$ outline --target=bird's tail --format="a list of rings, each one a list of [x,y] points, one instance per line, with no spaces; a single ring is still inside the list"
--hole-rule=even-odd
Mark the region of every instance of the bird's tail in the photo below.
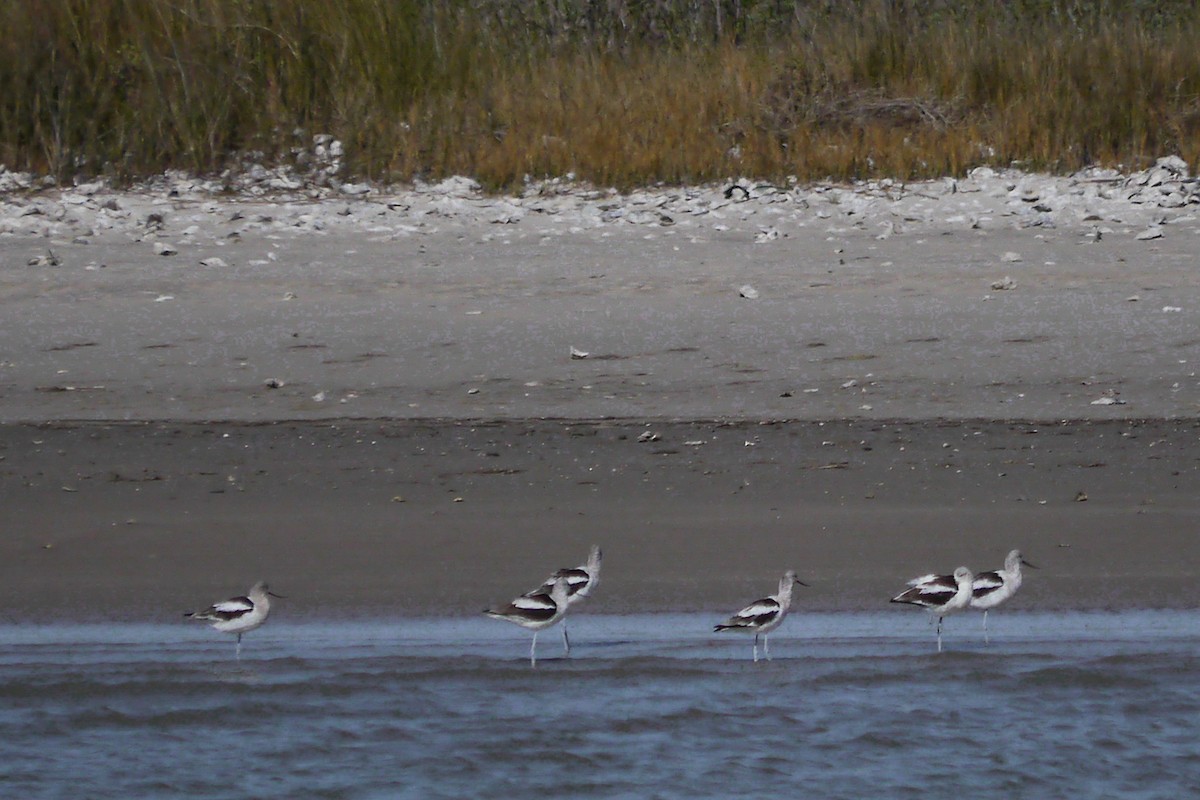
[[[928,606],[927,597],[923,597],[919,589],[914,588],[907,590],[892,598],[889,602],[893,603],[908,604],[920,606]]]

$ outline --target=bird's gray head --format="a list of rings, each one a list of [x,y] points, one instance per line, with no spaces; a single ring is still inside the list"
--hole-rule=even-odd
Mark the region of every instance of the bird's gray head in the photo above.
[[[267,582],[260,580],[251,588],[250,593],[252,594],[269,595],[276,598],[282,599],[286,599],[286,598],[271,591]]]
[[[798,585],[807,587],[809,585],[798,579],[796,572],[793,570],[788,570],[780,581],[780,592],[790,592],[794,585]]]
[[[1016,570],[1019,564],[1035,569],[1039,568],[1028,561],[1027,561],[1019,550],[1012,550],[1006,559],[1006,569],[1010,571]]]

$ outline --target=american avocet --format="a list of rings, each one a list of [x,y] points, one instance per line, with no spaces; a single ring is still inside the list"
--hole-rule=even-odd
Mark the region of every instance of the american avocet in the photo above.
[[[1022,584],[1021,565],[1038,569],[1024,558],[1019,550],[1012,550],[1006,557],[1003,569],[979,574],[975,577],[972,586],[971,608],[982,609],[984,613],[984,623],[985,643],[989,641],[987,623],[988,611],[1012,597]]]
[[[780,581],[777,594],[758,600],[737,612],[725,622],[714,627],[715,632],[728,630],[754,633],[753,658],[756,663],[759,659],[758,654],[759,635],[763,637],[765,658],[770,661],[769,646],[769,634],[779,626],[787,614],[791,604],[793,585],[808,586],[797,578],[794,571],[789,570]]]
[[[568,606],[573,605],[589,596],[598,586],[602,559],[601,549],[593,544],[586,563],[577,567],[560,569],[552,575],[538,588],[526,594],[526,597],[548,596],[557,578],[565,578],[567,582],[568,596]],[[566,619],[564,618],[561,626],[566,655],[570,655],[570,644]]]
[[[910,581],[908,590],[893,598],[890,602],[916,605],[925,608],[932,614],[938,616],[937,633],[938,652],[942,652],[941,631],[943,618],[950,614],[967,608],[971,599],[973,575],[967,567],[958,567],[952,575],[925,575]]]
[[[538,632],[555,624],[562,620],[568,608],[568,582],[566,578],[557,578],[548,593],[527,593],[516,598],[508,606],[498,609],[488,609],[483,612],[490,617],[511,622],[534,632],[530,653],[531,666],[536,667],[536,644]]]
[[[223,632],[236,634],[237,638],[236,651],[237,657],[240,661],[240,647],[243,634],[259,627],[266,621],[270,611],[270,597],[284,598],[270,591],[266,582],[259,581],[249,590],[248,595],[231,598],[217,603],[202,611],[186,612],[185,617],[202,621],[211,621],[214,629]]]

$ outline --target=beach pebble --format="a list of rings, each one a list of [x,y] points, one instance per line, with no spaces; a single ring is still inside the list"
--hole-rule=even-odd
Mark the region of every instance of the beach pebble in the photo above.
[[[752,286],[747,284],[740,287],[738,290],[740,296],[747,299],[758,299],[760,292]]]
[[[162,256],[171,256],[178,253],[177,249],[169,244],[160,241],[156,241],[153,246],[155,254]]]
[[[522,220],[524,216],[524,211],[520,208],[514,205],[506,203],[502,203],[497,207],[495,216],[491,217],[489,221],[493,224],[515,224]]]
[[[105,188],[104,182],[99,181],[77,185],[74,189],[75,192],[88,197],[92,196]]]
[[[1139,233],[1135,237],[1136,240],[1143,241],[1158,239],[1162,237],[1163,233],[1161,227],[1155,227],[1149,228]]]
[[[994,290],[1011,290],[1016,288],[1016,281],[1009,276],[1005,276],[1004,278],[994,281],[990,284],[990,288]]]
[[[1022,256],[1018,253],[1009,251],[1004,253],[1001,257],[1001,261],[1007,263],[1015,263],[1023,261]]]
[[[47,253],[42,255],[37,256],[28,260],[27,266],[48,266],[55,267],[61,265],[61,260],[51,251],[47,251]]]
[[[227,267],[228,265],[224,260],[219,257],[209,257],[207,258],[201,259],[199,263],[203,266],[210,267]]]

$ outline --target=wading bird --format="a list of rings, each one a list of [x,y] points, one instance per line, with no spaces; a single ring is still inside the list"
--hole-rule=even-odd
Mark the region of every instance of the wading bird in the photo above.
[[[560,577],[555,580],[548,594],[522,594],[505,607],[497,609],[488,609],[484,611],[487,616],[516,624],[533,632],[530,653],[531,666],[536,668],[536,645],[538,633],[562,620],[568,608],[568,579]]]
[[[777,594],[758,600],[737,612],[724,623],[715,626],[714,631],[739,631],[754,634],[753,658],[756,663],[759,659],[758,652],[758,643],[760,635],[763,639],[765,659],[770,660],[769,645],[769,634],[779,626],[787,614],[792,600],[792,591],[795,584],[808,586],[797,578],[794,571],[789,570],[780,581]]]
[[[950,614],[967,608],[970,603],[974,576],[967,567],[958,567],[952,575],[924,575],[909,582],[909,589],[893,598],[890,602],[916,605],[924,608],[938,618],[937,631],[937,644],[938,652],[942,651],[941,631],[943,618]]]
[[[283,598],[272,592],[264,581],[259,581],[249,591],[247,596],[240,596],[216,603],[203,611],[187,612],[183,615],[191,619],[211,622],[214,629],[223,632],[237,634],[236,655],[240,661],[240,647],[243,634],[258,628],[267,620],[270,610],[270,597]]]
[[[989,610],[1003,603],[1013,596],[1022,584],[1021,565],[1036,569],[1038,568],[1023,558],[1020,550],[1013,550],[1007,555],[1003,569],[981,573],[973,581],[970,608],[983,609],[984,615],[983,625],[986,644],[989,640],[987,622]]]

